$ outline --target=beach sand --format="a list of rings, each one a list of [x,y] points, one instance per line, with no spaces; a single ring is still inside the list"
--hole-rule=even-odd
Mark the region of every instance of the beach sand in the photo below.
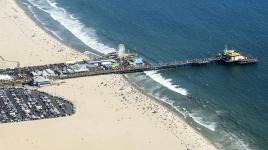
[[[0,67],[14,67],[18,64],[15,62],[20,62],[20,66],[38,65],[52,63],[56,63],[68,61],[76,59],[82,59],[86,57],[75,51],[56,40],[46,32],[44,31],[24,13],[22,9],[18,7],[13,0],[0,0],[0,8],[1,6],[0,15],[0,23],[1,27],[0,42],[0,57]],[[6,60],[8,61],[3,61],[3,59]]]
[[[134,150],[161,150],[165,149],[170,150],[186,150],[187,148],[197,150],[211,150],[216,149],[209,141],[192,128],[182,119],[169,110],[140,92],[124,79],[122,75],[103,75],[105,76],[86,77],[82,78],[57,81],[54,85],[41,88],[39,90],[47,92],[51,94],[63,97],[73,103],[76,109],[76,113],[70,117],[33,121],[4,124],[0,124],[0,145],[1,149],[15,150],[19,149],[36,150],[59,149],[57,150],[92,149],[96,150],[105,149],[116,150],[121,149]],[[44,31],[33,22],[13,0],[0,0],[0,27],[0,68],[11,67],[17,66],[18,61],[21,66],[34,65],[62,62],[67,60],[82,59],[86,57],[59,42]]]

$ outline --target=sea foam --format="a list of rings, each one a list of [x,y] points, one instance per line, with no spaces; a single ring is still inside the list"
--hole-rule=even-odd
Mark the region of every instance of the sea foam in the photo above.
[[[157,82],[168,89],[180,94],[186,96],[188,94],[187,90],[179,87],[179,85],[175,85],[172,83],[172,79],[166,79],[159,73],[157,72],[159,71],[147,71],[144,73],[155,81]]]
[[[58,7],[56,2],[55,1],[45,0],[38,1],[34,0],[26,0],[29,2],[34,6],[50,15],[53,19],[57,21],[68,30],[85,44],[91,48],[101,53],[106,54],[117,50],[108,46],[98,41],[98,39],[95,31],[93,28],[87,27],[77,19],[71,14],[67,12],[64,8]],[[144,73],[163,86],[173,91],[183,95],[187,95],[187,93],[186,89],[181,88],[177,85],[172,84],[171,79],[166,79],[158,73],[153,71],[148,71]]]
[[[26,0],[32,5],[50,15],[53,19],[57,21],[85,44],[91,48],[101,53],[106,54],[110,52],[115,51],[115,49],[108,46],[100,42],[98,38],[94,29],[86,26],[80,21],[75,17],[63,8],[59,7],[55,1],[49,0]],[[179,85],[175,85],[172,83],[172,79],[168,79],[164,78],[161,74],[156,71],[146,71],[145,74],[161,85],[169,89],[170,90],[185,96],[188,94],[187,90],[179,87]],[[186,117],[187,116],[191,117],[194,121],[212,131],[215,131],[217,124],[213,122],[204,121],[200,114],[185,112],[181,110],[173,105],[174,102],[162,97],[161,100],[174,106],[176,110],[181,113]],[[232,144],[235,147],[239,147],[247,150],[251,148],[247,145],[244,141],[240,140],[237,136],[233,135],[231,136],[234,140]],[[161,96],[157,96],[158,99]],[[229,137],[228,134],[225,136]],[[56,34],[55,32],[52,34]]]
[[[195,122],[204,127],[212,131],[215,131],[216,129],[216,124],[217,126],[216,122],[205,121],[203,117],[200,116],[200,113],[188,113],[188,114]]]
[[[74,35],[85,44],[91,48],[101,53],[105,54],[116,51],[115,50],[115,49],[108,46],[100,42],[99,41],[96,34],[95,30],[93,28],[87,27],[81,22],[72,15],[68,13],[64,8],[58,7],[55,1],[45,0],[40,1],[32,0],[28,0],[32,5],[45,12],[50,15],[53,19],[57,21]]]
[[[106,54],[115,51],[115,49],[108,46],[98,41],[98,39],[95,31],[93,28],[87,27],[71,14],[67,12],[64,8],[58,7],[56,2],[55,1],[45,0],[38,1],[34,0],[28,0],[32,5],[45,12],[50,15],[53,19],[57,21],[68,30],[85,44],[91,48],[101,53]],[[179,87],[179,85],[175,85],[172,83],[172,79],[168,79],[164,78],[161,74],[156,71],[146,71],[145,74],[161,85],[169,89],[170,90],[185,96],[188,94],[187,90],[183,88]],[[191,116],[196,122],[205,127],[213,131],[215,130],[215,124],[211,123],[203,122],[201,118],[191,115]],[[58,36],[54,31],[53,33],[58,37]]]

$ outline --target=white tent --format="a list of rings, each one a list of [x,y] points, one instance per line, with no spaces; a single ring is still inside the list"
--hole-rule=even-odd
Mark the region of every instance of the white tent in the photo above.
[[[0,75],[0,80],[11,80],[13,78],[11,76],[7,75]]]

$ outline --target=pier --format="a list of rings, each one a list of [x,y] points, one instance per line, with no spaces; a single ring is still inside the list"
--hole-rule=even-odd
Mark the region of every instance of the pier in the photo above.
[[[240,65],[256,63],[257,59],[250,57],[245,57],[247,58],[242,60],[236,61],[231,61],[225,60],[220,56],[211,57],[200,59],[196,59],[181,61],[177,61],[172,63],[160,64],[150,64],[145,61],[141,61],[141,57],[137,59],[140,60],[135,62],[137,63],[133,63],[137,58],[130,57],[126,59],[127,58],[120,58],[120,60],[116,55],[116,59],[107,59],[91,61],[89,60],[75,61],[63,63],[55,64],[51,64],[39,66],[19,67],[12,69],[4,69],[0,70],[0,86],[15,86],[27,84],[38,86],[49,85],[51,80],[61,79],[76,78],[80,77],[101,75],[110,74],[122,74],[139,72],[168,69],[183,67],[202,66],[212,64],[236,64]],[[121,64],[117,63],[121,61]],[[118,59],[117,61],[114,60]]]
[[[178,61],[173,63],[161,64],[148,64],[140,66],[127,67],[122,69],[106,70],[102,70],[91,72],[81,72],[67,75],[59,76],[60,79],[76,78],[80,77],[91,76],[101,75],[110,74],[121,74],[134,73],[148,71],[158,70],[171,69],[183,67],[203,66],[211,64],[225,64],[225,63],[220,61],[222,60],[218,57],[209,57],[211,58],[197,59],[182,61]],[[256,60],[254,58],[253,60],[249,60],[241,63],[229,63],[232,64],[242,65],[245,64],[252,64],[256,63]]]

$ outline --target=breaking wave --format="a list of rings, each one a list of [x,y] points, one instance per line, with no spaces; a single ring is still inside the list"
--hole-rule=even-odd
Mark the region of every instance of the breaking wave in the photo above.
[[[50,15],[53,19],[57,21],[68,30],[85,44],[91,48],[101,53],[106,54],[117,50],[108,46],[104,44],[99,42],[96,33],[94,29],[92,28],[87,27],[77,19],[70,14],[64,9],[60,7],[58,7],[55,1],[47,0],[35,1],[37,0],[26,0],[32,5],[45,12]],[[183,95],[187,95],[187,93],[186,89],[181,88],[177,85],[172,84],[171,79],[166,79],[158,73],[154,71],[148,71],[144,73],[163,86],[173,91]],[[58,37],[57,33],[56,36]]]
[[[29,2],[34,6],[50,15],[53,19],[57,21],[74,35],[85,44],[91,48],[101,53],[106,54],[115,51],[115,49],[108,46],[100,42],[99,41],[96,34],[95,30],[92,28],[87,27],[77,19],[70,14],[64,9],[60,7],[58,7],[55,1],[47,0],[35,1],[37,0],[26,0]]]
[[[146,71],[145,74],[163,86],[169,89],[170,90],[171,90],[182,95],[186,96],[188,93],[186,89],[181,88],[177,85],[175,85],[172,83],[172,79],[165,79],[161,74],[156,71]]]
[[[56,21],[58,22],[69,31],[76,37],[86,45],[91,48],[101,53],[106,54],[117,50],[104,44],[100,42],[98,38],[94,29],[86,26],[80,21],[71,14],[67,12],[64,8],[58,7],[56,2],[51,0],[25,0],[33,6],[45,12]],[[179,86],[172,83],[172,79],[168,79],[164,78],[161,74],[156,71],[146,71],[145,74],[156,82],[172,91],[182,95],[187,96],[188,94],[187,90]],[[171,105],[186,118],[186,117],[190,117],[197,123],[203,126],[212,131],[216,131],[217,124],[214,122],[207,121],[197,113],[191,113],[181,110],[176,106],[173,105],[174,101],[170,100],[165,97],[155,96],[159,99]],[[235,147],[240,147],[247,150],[251,148],[236,136],[232,134],[231,138],[235,141],[231,144],[236,143]],[[51,31],[51,32],[60,39],[62,38],[55,32]],[[230,135],[226,133],[226,137],[230,137]],[[38,19],[38,18],[34,13],[34,17]],[[31,11],[32,8],[28,6]],[[88,51],[87,53],[92,53]]]
[[[190,113],[189,114],[189,115],[195,122],[204,127],[212,131],[215,131],[216,129],[216,124],[217,126],[216,122],[213,122],[205,121],[203,117],[200,117],[200,114]]]

